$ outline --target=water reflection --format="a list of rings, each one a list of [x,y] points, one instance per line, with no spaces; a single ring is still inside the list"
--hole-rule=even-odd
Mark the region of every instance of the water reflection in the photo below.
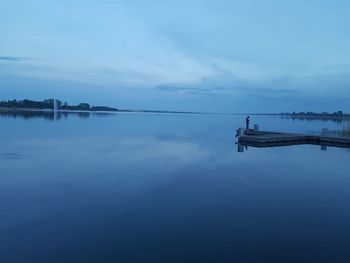
[[[316,116],[281,116],[282,119],[290,119],[294,121],[314,121],[331,122],[342,123],[345,121],[349,122],[349,118],[345,117],[334,117]]]
[[[114,113],[96,112],[78,112],[70,111],[72,112],[58,111],[27,111],[17,110],[1,111],[0,109],[0,118],[12,118],[17,119],[15,118],[28,119],[39,118],[44,119],[50,121],[54,121],[68,118],[70,116],[76,116],[82,119],[87,119],[94,115],[98,114],[99,116],[112,114]]]
[[[1,159],[6,160],[14,160],[21,159],[25,157],[23,154],[16,152],[0,152],[0,161]]]
[[[257,148],[261,148],[282,147],[291,146],[302,145],[300,144],[295,144],[297,143],[289,144],[274,146],[266,146],[256,147],[249,145],[250,146],[239,143],[236,143],[237,147],[237,152],[241,153],[245,153],[243,152],[248,151],[249,147]],[[329,146],[325,145],[320,145],[320,151],[327,151]]]

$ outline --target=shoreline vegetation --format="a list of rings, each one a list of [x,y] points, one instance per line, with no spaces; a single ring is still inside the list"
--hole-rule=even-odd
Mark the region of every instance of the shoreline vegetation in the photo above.
[[[342,111],[339,111],[331,113],[325,112],[320,113],[310,112],[301,112],[283,113],[277,114],[283,118],[297,119],[300,120],[322,120],[326,121],[327,120],[331,120],[339,122],[350,119],[350,114],[347,114]]]
[[[0,111],[33,111],[50,112],[54,111],[61,112],[123,112],[156,113],[171,113],[194,114],[206,114],[201,112],[179,111],[153,110],[124,109],[120,109],[112,107],[104,106],[92,106],[88,103],[80,103],[77,105],[70,105],[66,102],[61,101],[56,99],[46,99],[42,101],[37,101],[25,99],[23,100],[18,100],[15,99],[11,100],[6,100],[0,101]]]

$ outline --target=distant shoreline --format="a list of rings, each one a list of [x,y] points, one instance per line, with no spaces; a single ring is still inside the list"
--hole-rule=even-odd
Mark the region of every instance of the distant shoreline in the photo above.
[[[38,112],[53,113],[57,112],[58,113],[117,113],[121,112],[126,113],[124,112],[137,113],[159,113],[180,114],[221,114],[219,113],[213,113],[199,112],[177,111],[173,111],[151,110],[134,110],[126,109],[106,110],[107,111],[101,110],[60,110],[62,109],[54,110],[49,108],[45,109],[35,108],[14,108],[0,107],[0,112]]]

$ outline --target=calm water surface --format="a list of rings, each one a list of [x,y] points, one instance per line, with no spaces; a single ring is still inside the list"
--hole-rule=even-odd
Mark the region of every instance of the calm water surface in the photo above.
[[[242,153],[238,152],[233,130],[244,126],[244,116],[157,114],[69,114],[54,117],[50,114],[0,114],[0,263],[43,262],[236,262],[350,262],[350,150],[333,148],[322,151],[319,146],[298,146],[274,148],[249,148]],[[340,121],[296,120],[270,116],[253,116],[252,124],[259,123],[261,129],[272,130],[317,133],[324,127],[335,133],[348,133],[349,123]]]

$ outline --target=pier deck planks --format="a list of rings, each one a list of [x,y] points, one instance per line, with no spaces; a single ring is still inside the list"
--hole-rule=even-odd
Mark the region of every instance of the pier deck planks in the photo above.
[[[245,131],[244,135],[238,137],[238,143],[249,146],[260,147],[266,147],[283,146],[304,144],[308,144],[328,146],[347,148],[350,148],[350,138],[333,136],[303,134],[274,132],[248,130],[250,131]]]

